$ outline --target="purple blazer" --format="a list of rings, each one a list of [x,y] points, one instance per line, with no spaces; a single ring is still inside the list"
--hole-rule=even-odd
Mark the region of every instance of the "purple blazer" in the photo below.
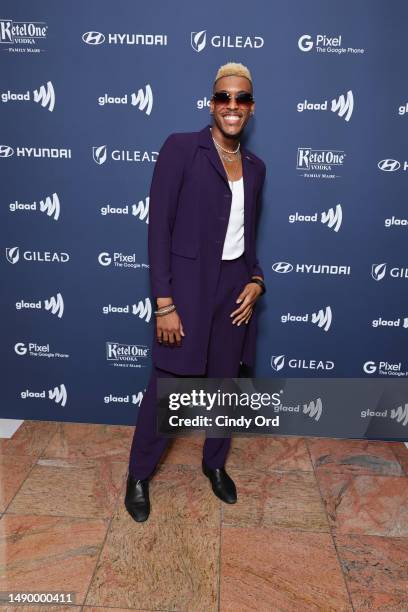
[[[161,148],[154,169],[150,191],[148,238],[149,271],[153,297],[172,297],[186,334],[182,339],[180,347],[165,346],[158,343],[154,332],[152,348],[152,360],[157,367],[177,374],[188,375],[200,375],[205,373],[213,303],[230,212],[232,197],[226,172],[212,139],[209,123],[201,131],[173,133],[168,136]],[[248,282],[253,274],[264,276],[256,255],[256,220],[266,173],[265,163],[250,151],[241,145],[244,185],[244,229],[245,259],[248,270]],[[241,362],[253,367],[255,356],[257,321],[258,312],[256,305],[246,329]]]

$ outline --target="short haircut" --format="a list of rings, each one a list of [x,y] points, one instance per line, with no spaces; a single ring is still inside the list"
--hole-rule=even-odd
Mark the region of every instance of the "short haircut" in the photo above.
[[[215,87],[215,85],[218,79],[228,76],[238,76],[247,78],[253,87],[251,74],[249,70],[246,66],[241,63],[230,62],[223,65],[218,69],[213,85],[213,90]]]

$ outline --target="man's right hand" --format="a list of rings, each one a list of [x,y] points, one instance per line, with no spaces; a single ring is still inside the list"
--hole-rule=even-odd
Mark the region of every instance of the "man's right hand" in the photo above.
[[[156,338],[159,343],[162,344],[173,347],[177,346],[181,346],[181,336],[185,336],[181,320],[176,310],[162,316],[156,316]],[[172,298],[157,298],[157,305],[159,308],[172,303]]]

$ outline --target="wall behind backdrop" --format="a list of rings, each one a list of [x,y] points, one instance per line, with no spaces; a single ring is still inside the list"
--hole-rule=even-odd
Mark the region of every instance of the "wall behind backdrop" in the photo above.
[[[2,416],[12,418],[134,424],[150,371],[154,320],[147,255],[150,180],[160,147],[170,132],[197,131],[210,123],[209,102],[214,75],[221,64],[234,60],[248,65],[254,78],[255,115],[246,128],[244,143],[267,163],[267,170],[258,235],[258,256],[266,275],[267,292],[259,302],[258,349],[255,377],[406,377],[408,372],[408,265],[407,250],[408,110],[406,29],[408,9],[405,1],[357,0],[348,3],[320,0],[267,1],[223,3],[99,1],[75,2],[21,2],[4,1],[0,17],[1,111],[0,131],[2,276],[1,309]]]

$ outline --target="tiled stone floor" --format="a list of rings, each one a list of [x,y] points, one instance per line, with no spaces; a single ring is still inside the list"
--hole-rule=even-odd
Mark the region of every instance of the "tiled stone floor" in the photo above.
[[[403,444],[290,437],[235,437],[226,467],[237,483],[239,503],[230,507],[215,497],[200,469],[202,436],[175,439],[150,485],[152,510],[149,521],[138,525],[128,515],[123,504],[133,427],[26,421],[10,440],[0,440],[0,591],[75,591],[77,600],[69,609],[83,612],[103,611],[252,612],[355,611],[372,610],[396,612],[408,610],[408,451]],[[67,606],[2,606],[0,610],[64,610]]]

